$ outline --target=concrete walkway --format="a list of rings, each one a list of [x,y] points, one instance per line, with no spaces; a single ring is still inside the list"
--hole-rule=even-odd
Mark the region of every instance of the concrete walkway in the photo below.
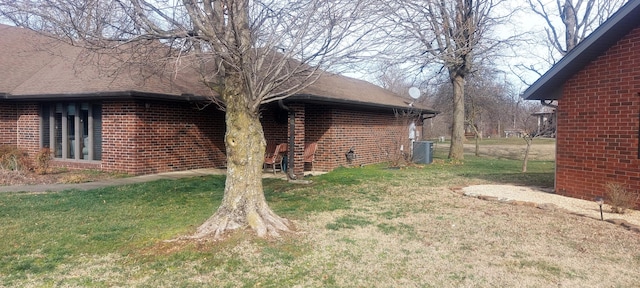
[[[210,175],[224,175],[227,171],[224,169],[207,169],[199,169],[146,175],[123,178],[116,178],[99,181],[74,184],[55,184],[33,185],[0,186],[0,192],[54,192],[73,189],[80,190],[90,190],[105,187],[131,184],[147,182],[164,179],[176,179]],[[286,179],[286,175],[281,172],[274,174],[270,172],[265,172],[262,178],[277,178]]]

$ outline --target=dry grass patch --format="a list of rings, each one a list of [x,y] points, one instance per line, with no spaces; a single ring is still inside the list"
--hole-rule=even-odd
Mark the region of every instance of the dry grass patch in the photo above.
[[[464,163],[441,162],[418,169],[388,170],[377,167],[341,169],[314,179],[314,185],[301,187],[274,180],[265,180],[266,197],[276,212],[293,220],[298,229],[296,233],[279,239],[257,239],[250,233],[234,233],[221,242],[162,242],[189,232],[210,215],[217,205],[208,202],[221,200],[224,177],[209,177],[157,182],[92,191],[0,197],[0,227],[4,233],[23,233],[0,248],[0,286],[15,287],[88,287],[386,287],[640,287],[640,237],[636,234],[606,222],[560,212],[480,200],[455,194],[448,188],[473,183],[548,183],[553,166],[546,162],[530,163],[530,175],[519,173],[519,161],[468,157]],[[59,228],[46,218],[64,214],[64,223],[74,220],[74,227]],[[46,225],[51,236],[40,238],[41,225]],[[40,218],[38,227],[21,220]],[[44,255],[50,266],[37,265]],[[31,244],[25,242],[25,236],[34,237]],[[100,236],[86,241],[81,237]]]
[[[345,211],[322,213],[309,220],[307,230],[324,256],[316,256],[328,261],[321,268],[334,276],[336,286],[348,286],[371,285],[375,286],[474,287],[583,287],[587,285],[629,287],[637,286],[640,273],[636,268],[638,252],[626,253],[640,249],[640,241],[635,234],[609,224],[558,212],[550,212],[528,207],[521,207],[466,198],[452,194],[445,188],[395,187],[378,203],[392,203],[404,208],[402,213],[388,212],[390,208],[363,200],[355,208],[378,224],[339,230],[315,229],[349,214]]]

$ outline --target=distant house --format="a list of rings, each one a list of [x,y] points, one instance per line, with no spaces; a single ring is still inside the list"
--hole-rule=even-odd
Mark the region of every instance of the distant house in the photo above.
[[[640,193],[640,148],[639,144],[640,120],[640,1],[630,1],[584,40],[525,91],[524,98],[531,100],[557,100],[557,140],[555,193],[590,200],[605,195],[605,183],[614,182],[624,184],[631,192]],[[640,198],[635,203],[640,207]]]
[[[54,155],[53,165],[61,167],[88,168],[137,174],[143,174],[211,167],[224,167],[225,161],[224,132],[224,114],[214,105],[206,106],[214,93],[200,83],[198,77],[189,77],[185,74],[144,74],[145,66],[132,63],[112,75],[106,67],[88,64],[85,51],[25,29],[0,24],[0,144],[16,145],[34,156],[43,147],[49,147]],[[315,83],[298,94],[284,100],[281,104],[267,104],[262,107],[263,128],[268,142],[287,143],[293,136],[294,173],[301,174],[303,170],[327,171],[348,163],[344,154],[353,147],[356,154],[352,164],[366,164],[386,161],[384,149],[397,146],[397,138],[408,142],[408,127],[397,120],[394,112],[408,110],[410,101],[370,83],[342,76],[327,73]],[[414,105],[411,109],[420,124],[423,118],[435,116],[436,112],[427,108]],[[304,146],[313,143],[318,143],[314,162],[304,163]],[[294,117],[294,127],[290,127],[289,117]]]
[[[556,114],[555,109],[548,107],[544,107],[543,109],[537,112],[532,114],[532,116],[535,116],[537,121],[537,125],[535,133],[536,133],[536,136],[544,137],[555,138],[556,132]]]

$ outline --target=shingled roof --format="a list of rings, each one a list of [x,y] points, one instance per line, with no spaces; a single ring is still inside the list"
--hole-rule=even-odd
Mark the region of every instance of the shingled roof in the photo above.
[[[94,65],[93,62],[98,61],[105,63],[109,61],[109,56],[102,59],[94,58],[81,48],[72,46],[57,40],[29,30],[0,24],[0,80],[0,95],[4,95],[4,99],[40,99],[51,98],[120,97],[126,95],[148,96],[178,98],[185,94],[193,94],[206,96],[212,93],[202,85],[194,85],[196,81],[189,79],[183,75],[172,76],[168,74],[146,73],[142,70],[148,69],[143,65],[132,65],[124,68],[129,70],[116,72],[110,67]]]
[[[123,97],[153,98],[192,101],[202,101],[216,95],[203,84],[196,73],[172,73],[170,66],[162,73],[145,73],[148,68],[142,63],[132,63],[125,67],[120,67],[118,73],[99,65],[86,63],[96,59],[89,59],[91,54],[79,47],[75,47],[63,42],[30,30],[0,24],[0,77],[0,99],[14,100],[77,99],[105,99]],[[291,100],[354,105],[358,107],[399,108],[408,108],[410,100],[368,82],[325,72],[316,82],[299,93],[289,98]],[[413,108],[428,114],[438,113],[426,107],[417,106]],[[108,57],[96,61],[108,61]]]

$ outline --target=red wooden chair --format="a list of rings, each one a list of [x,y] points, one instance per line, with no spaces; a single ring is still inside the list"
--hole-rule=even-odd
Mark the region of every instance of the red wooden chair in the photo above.
[[[311,163],[313,162],[315,158],[315,154],[317,149],[317,142],[313,142],[309,143],[305,143],[304,156],[304,163]]]
[[[264,160],[263,169],[271,167],[274,174],[278,171],[282,171],[283,152],[287,151],[287,143],[282,143],[275,146],[272,150],[268,150]]]

